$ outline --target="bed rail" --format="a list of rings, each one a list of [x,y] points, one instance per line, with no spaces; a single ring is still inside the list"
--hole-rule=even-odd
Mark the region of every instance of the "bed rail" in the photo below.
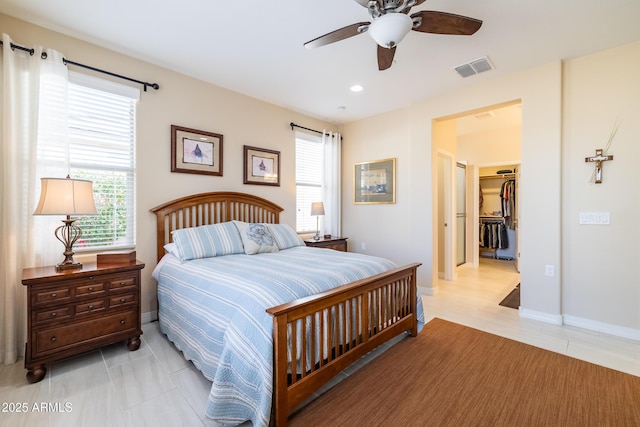
[[[335,289],[268,309],[267,312],[273,316],[274,366],[273,420],[276,426],[285,426],[290,413],[315,391],[349,365],[384,342],[406,331],[417,336],[417,320],[416,305],[417,299],[416,272],[421,263],[415,263],[345,285]]]

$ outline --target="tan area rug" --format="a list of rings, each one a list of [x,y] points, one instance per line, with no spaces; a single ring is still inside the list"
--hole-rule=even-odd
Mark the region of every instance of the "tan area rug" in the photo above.
[[[640,426],[640,378],[443,320],[435,319],[428,323],[418,337],[405,339],[290,417],[289,426],[570,426]]]

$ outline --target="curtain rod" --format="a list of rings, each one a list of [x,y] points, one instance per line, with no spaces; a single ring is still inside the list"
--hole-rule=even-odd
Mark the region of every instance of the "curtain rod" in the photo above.
[[[145,93],[147,91],[147,87],[150,87],[156,90],[160,89],[158,83],[151,83],[142,81],[121,75],[94,67],[87,65],[79,63],[63,58],[63,63],[66,65],[72,65],[87,69],[112,76],[118,78],[130,81],[138,84],[143,85]],[[12,43],[11,44],[11,48],[16,49],[27,52],[31,55],[33,55],[35,51],[33,48],[28,48]],[[46,52],[43,52],[42,59],[46,59]],[[0,39],[0,46],[3,45],[3,41]]]
[[[324,135],[324,134],[331,135],[331,137],[334,137],[334,134],[330,133],[330,134],[325,132],[309,128],[301,126],[292,122],[291,121],[290,125],[292,132],[294,129],[294,127],[300,128],[306,130]]]

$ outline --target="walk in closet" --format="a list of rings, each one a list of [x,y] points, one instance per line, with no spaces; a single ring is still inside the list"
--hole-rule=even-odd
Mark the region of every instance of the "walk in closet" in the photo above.
[[[517,181],[517,165],[510,165],[494,168],[480,168],[479,179],[479,252],[480,256],[486,256],[499,259],[514,260],[516,256],[517,240]]]

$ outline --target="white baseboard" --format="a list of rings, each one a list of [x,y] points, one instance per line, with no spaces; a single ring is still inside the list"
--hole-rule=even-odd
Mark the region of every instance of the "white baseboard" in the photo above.
[[[593,331],[624,338],[640,341],[640,330],[631,328],[614,325],[602,322],[595,321],[574,316],[568,315],[564,315],[563,318],[565,324]]]
[[[153,311],[153,312],[142,313],[141,318],[141,323],[143,324],[150,323],[158,319],[157,315],[157,311]]]
[[[520,317],[540,321],[556,325],[563,325],[563,316],[558,314],[558,315],[527,309],[520,306],[519,311]]]
[[[416,291],[420,294],[429,296],[433,296],[437,294],[438,292],[438,287],[430,287],[418,286]]]

